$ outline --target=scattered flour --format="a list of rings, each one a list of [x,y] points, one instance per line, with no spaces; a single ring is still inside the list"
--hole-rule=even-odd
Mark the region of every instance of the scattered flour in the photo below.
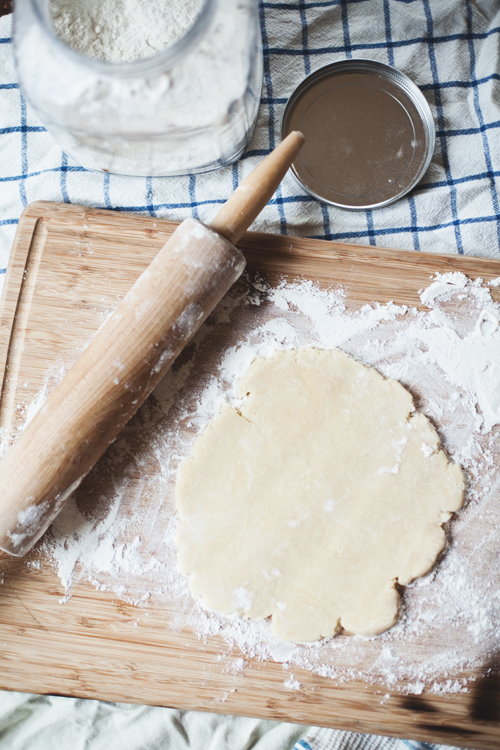
[[[294,675],[292,673],[284,682],[284,687],[291,690],[300,690],[302,686],[300,682],[298,680],[294,679]]]
[[[150,398],[66,506],[40,544],[49,555],[66,590],[66,599],[78,580],[91,580],[98,589],[113,591],[127,602],[164,611],[168,629],[190,628],[203,640],[217,634],[238,657],[280,661],[286,671],[301,668],[339,680],[364,680],[412,693],[428,690],[447,693],[467,690],[467,673],[474,669],[486,669],[500,642],[500,572],[498,566],[500,495],[499,431],[500,417],[500,306],[492,300],[488,286],[459,274],[440,275],[420,294],[429,311],[373,303],[353,312],[342,289],[321,290],[307,281],[270,288],[260,281],[244,279],[227,295]],[[450,524],[446,553],[429,574],[406,587],[399,622],[390,631],[372,640],[343,635],[315,644],[290,644],[273,637],[267,622],[253,622],[204,610],[190,596],[185,580],[177,573],[174,540],[176,514],[173,493],[178,464],[190,452],[194,438],[224,403],[237,404],[233,386],[256,356],[269,356],[274,350],[305,345],[340,348],[400,382],[411,391],[418,408],[434,422],[448,455],[463,466],[469,483],[465,507]],[[293,676],[285,675],[288,689],[300,689]]]

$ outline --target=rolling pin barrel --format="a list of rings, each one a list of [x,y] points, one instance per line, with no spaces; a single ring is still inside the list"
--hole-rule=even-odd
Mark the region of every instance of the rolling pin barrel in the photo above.
[[[67,499],[146,398],[208,315],[239,276],[245,265],[244,257],[232,244],[193,218],[182,223],[129,292],[0,463],[0,548],[13,555],[23,555],[38,539]]]
[[[0,462],[0,550],[22,557],[42,535],[72,493],[144,401],[184,347],[245,268],[245,258],[234,245],[274,192],[305,140],[300,133],[291,133],[244,181],[215,218],[212,229],[191,218],[183,222],[134,285],[6,455]]]

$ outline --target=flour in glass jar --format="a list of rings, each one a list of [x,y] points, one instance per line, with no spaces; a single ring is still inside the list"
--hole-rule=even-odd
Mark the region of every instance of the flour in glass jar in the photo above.
[[[185,33],[194,21],[202,5],[202,0],[164,0],[158,3],[145,0],[49,0],[50,14],[55,32],[66,44],[81,53],[108,62],[129,62],[150,57],[158,53]]]
[[[17,0],[15,9],[14,42],[17,73],[21,91],[47,130],[66,154],[88,169],[132,176],[169,176],[204,172],[234,162],[245,149],[252,134],[260,102],[263,62],[257,3],[251,0],[113,0]]]
[[[177,630],[187,626],[203,640],[215,634],[226,644],[220,659],[232,654],[240,658],[269,659],[282,663],[284,685],[298,690],[294,667],[341,681],[362,680],[409,693],[468,691],[471,671],[486,669],[500,645],[500,577],[498,564],[500,497],[500,305],[492,299],[498,283],[473,282],[462,274],[445,274],[435,279],[420,295],[427,311],[376,302],[354,310],[346,305],[347,295],[341,287],[323,291],[309,282],[282,283],[277,289],[248,277],[235,285],[149,399],[68,504],[40,544],[57,571],[68,598],[78,581],[85,580],[139,607],[164,612],[166,628]],[[463,467],[469,481],[465,506],[449,524],[447,549],[429,574],[406,587],[398,624],[382,635],[371,640],[342,635],[313,644],[292,644],[273,637],[268,621],[258,623],[205,610],[194,601],[176,567],[174,485],[178,465],[191,451],[193,440],[225,403],[238,405],[233,386],[256,356],[268,356],[275,350],[307,345],[340,349],[400,381],[412,393],[417,407],[435,424],[448,456]],[[142,437],[139,451],[132,448],[136,436]]]

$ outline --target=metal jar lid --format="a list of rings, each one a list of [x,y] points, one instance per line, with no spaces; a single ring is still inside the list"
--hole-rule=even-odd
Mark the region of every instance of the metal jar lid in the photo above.
[[[307,140],[292,167],[294,175],[305,190],[322,201],[345,209],[364,210],[382,207],[399,199],[415,186],[428,168],[435,145],[435,128],[430,108],[418,87],[405,75],[389,65],[366,59],[350,59],[325,66],[309,76],[298,86],[287,103],[282,122],[282,138],[293,130],[300,130]]]

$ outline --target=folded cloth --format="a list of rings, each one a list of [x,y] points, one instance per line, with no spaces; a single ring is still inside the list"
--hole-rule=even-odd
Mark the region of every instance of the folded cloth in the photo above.
[[[52,696],[32,696],[20,693],[0,692],[0,750],[68,750],[72,748],[90,750],[289,750],[305,730],[293,724],[172,709]]]
[[[347,212],[322,204],[304,192],[290,174],[252,227],[263,231],[425,251],[500,257],[500,5],[496,0],[287,0],[279,3],[261,2],[260,13],[264,52],[264,86],[257,128],[245,156],[236,164],[213,173],[175,178],[132,178],[87,171],[65,155],[45,130],[18,89],[13,61],[11,17],[0,18],[0,273],[4,275],[18,219],[24,207],[32,201],[43,199],[121,210],[180,220],[192,215],[208,223],[236,186],[278,142],[282,114],[289,96],[304,76],[331,62],[354,57],[372,58],[397,67],[419,85],[433,112],[437,135],[436,148],[427,174],[408,197],[376,211]],[[57,746],[113,749],[196,748],[278,750],[291,747],[305,730],[291,725],[154,708],[5,693],[0,696],[0,748],[53,748],[57,736]],[[295,746],[297,750],[332,750],[336,749],[391,750],[441,747],[314,728]]]

